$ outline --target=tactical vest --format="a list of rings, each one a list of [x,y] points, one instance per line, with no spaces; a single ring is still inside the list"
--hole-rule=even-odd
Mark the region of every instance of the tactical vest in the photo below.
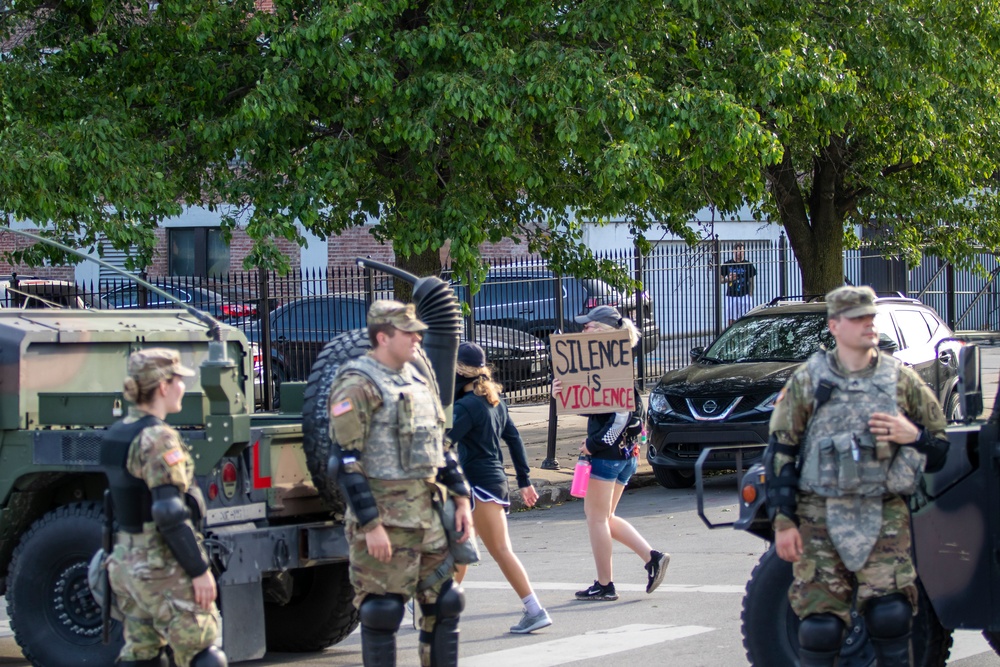
[[[425,379],[418,374],[410,364],[406,364],[400,372],[393,371],[366,354],[344,364],[343,372],[356,372],[366,377],[380,390],[383,406],[372,415],[362,460],[365,472],[369,478],[387,480],[424,479],[435,476],[444,463],[443,443],[444,415],[439,400]]]
[[[810,379],[815,387],[824,380],[833,386],[829,399],[814,409],[804,438],[802,465],[799,484],[801,489],[827,498],[849,496],[878,497],[888,492],[903,492],[897,483],[887,487],[890,466],[900,447],[894,443],[877,443],[868,426],[869,417],[875,412],[897,415],[897,384],[901,363],[891,356],[880,354],[873,373],[868,377],[843,376],[834,371],[824,350],[812,355],[806,363]],[[920,471],[913,471],[912,482],[914,486]]]
[[[152,521],[151,511],[152,503],[151,493],[144,480],[135,477],[127,471],[127,456],[132,443],[145,428],[162,423],[159,419],[152,415],[147,415],[131,423],[119,421],[110,426],[103,435],[100,456],[100,462],[107,475],[113,502],[115,518],[120,530],[133,534],[142,532],[144,523]]]

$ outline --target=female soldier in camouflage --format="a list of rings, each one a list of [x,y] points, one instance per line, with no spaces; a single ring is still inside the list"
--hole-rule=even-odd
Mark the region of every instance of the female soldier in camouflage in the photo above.
[[[185,386],[181,378],[195,373],[181,364],[177,351],[163,348],[152,348],[135,352],[129,357],[124,388],[125,398],[134,404],[127,417],[108,428],[102,448],[102,463],[106,464],[119,530],[109,564],[109,578],[124,620],[125,644],[118,658],[120,667],[159,667],[166,664],[165,647],[170,645],[177,667],[226,667],[225,654],[215,645],[219,637],[220,619],[215,603],[217,587],[195,527],[201,520],[204,504],[194,480],[194,465],[187,446],[175,430],[163,422],[168,414],[180,412]]]

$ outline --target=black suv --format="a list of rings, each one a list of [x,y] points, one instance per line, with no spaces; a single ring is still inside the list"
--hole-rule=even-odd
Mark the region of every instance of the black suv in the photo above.
[[[756,308],[724,331],[707,349],[698,347],[691,350],[693,364],[665,374],[650,394],[648,414],[649,438],[647,457],[660,484],[668,488],[686,488],[694,483],[693,467],[704,446],[760,443],[761,447],[744,450],[744,467],[758,461],[768,438],[768,425],[776,396],[796,367],[822,346],[831,350],[835,342],[827,328],[826,304],[822,301],[775,301]],[[937,343],[954,335],[933,309],[913,299],[901,297],[877,298],[875,323],[880,335],[880,349],[912,367],[938,396],[950,420],[961,418],[957,386],[958,341]],[[704,469],[719,470],[735,468],[734,455],[724,450],[713,452]]]
[[[479,291],[474,296],[474,318],[477,323],[488,323],[518,329],[544,339],[559,328],[554,272],[540,266],[530,265],[514,265],[491,268]],[[562,282],[563,332],[577,332],[583,328],[573,318],[599,305],[614,305],[625,316],[638,322],[634,294],[624,294],[604,281],[598,279],[563,277]],[[660,340],[660,331],[654,319],[648,292],[642,292],[642,339],[644,353],[650,353],[656,349]],[[455,288],[460,301],[466,298],[465,287],[456,284]]]

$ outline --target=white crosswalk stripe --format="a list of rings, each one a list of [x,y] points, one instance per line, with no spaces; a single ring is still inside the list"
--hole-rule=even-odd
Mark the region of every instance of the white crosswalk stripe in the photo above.
[[[632,624],[605,630],[597,630],[574,636],[515,648],[462,658],[462,667],[490,667],[507,664],[528,664],[534,667],[553,667],[587,659],[611,655],[664,642],[677,640],[714,630],[710,627]]]
[[[691,585],[663,584],[652,594],[674,593],[744,594],[746,585]],[[588,584],[574,583],[542,582],[537,583],[533,582],[532,587],[537,591],[575,591],[585,589]],[[510,589],[510,584],[505,581],[466,581],[461,585],[467,589],[482,589],[493,590]],[[633,592],[645,592],[645,584],[619,584],[615,583],[616,591]]]

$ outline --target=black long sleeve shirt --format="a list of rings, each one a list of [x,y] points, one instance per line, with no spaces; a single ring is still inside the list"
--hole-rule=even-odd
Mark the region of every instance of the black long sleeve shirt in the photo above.
[[[524,488],[530,485],[530,470],[523,441],[516,427],[510,418],[506,404],[502,401],[495,406],[490,406],[486,399],[469,392],[455,401],[453,412],[453,425],[448,434],[450,439],[458,444],[460,463],[470,484],[476,486],[485,486],[504,482],[506,477],[501,441],[507,444],[515,471],[518,488]]]

